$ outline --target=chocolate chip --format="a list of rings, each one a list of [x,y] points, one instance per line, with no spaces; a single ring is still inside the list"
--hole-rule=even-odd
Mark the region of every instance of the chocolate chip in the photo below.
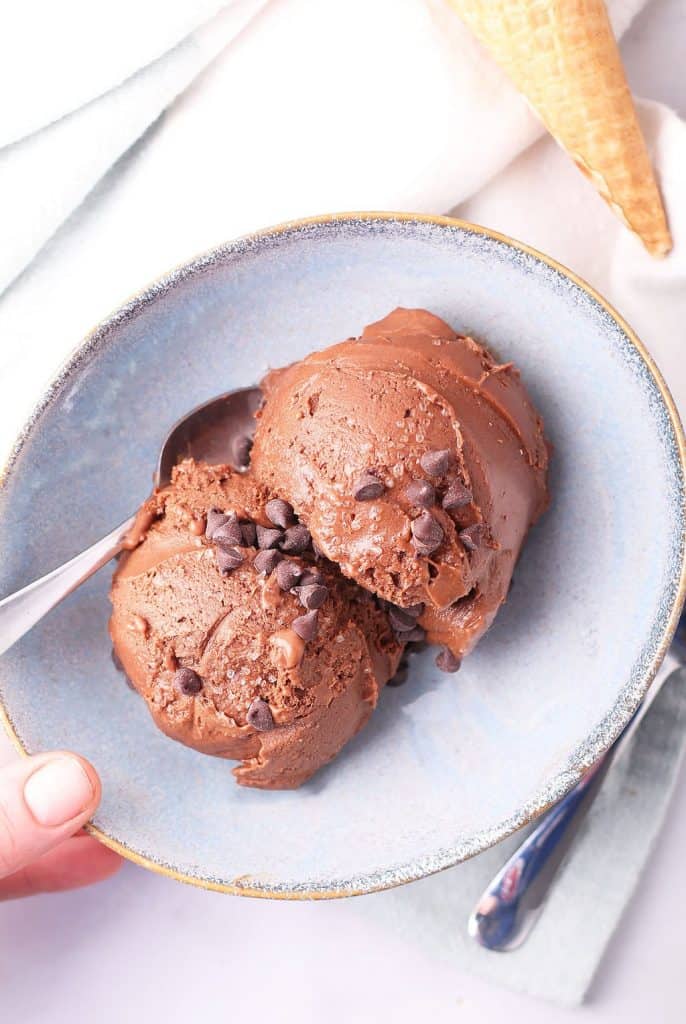
[[[193,670],[189,668],[179,668],[174,675],[174,683],[181,692],[186,695],[194,695],[200,692],[203,687],[203,682],[199,675]]]
[[[314,610],[320,608],[328,596],[329,592],[327,587],[319,584],[312,584],[305,586],[301,586],[297,588],[297,592],[302,605],[309,610]]]
[[[212,539],[214,531],[228,522],[231,517],[218,509],[214,508],[208,511],[205,534],[208,540]]]
[[[420,554],[429,554],[438,548],[442,542],[444,535],[442,527],[432,515],[427,511],[423,511],[419,517],[412,522],[411,529],[415,547]]]
[[[416,479],[410,482],[406,489],[405,494],[407,499],[412,505],[427,509],[432,507],[435,503],[436,499],[435,489],[428,481]]]
[[[450,484],[442,500],[442,507],[446,510],[452,510],[464,507],[472,502],[473,496],[471,492],[458,480],[454,480]]]
[[[460,531],[458,537],[466,549],[471,552],[476,551],[482,541],[483,528],[481,524],[475,524]]]
[[[445,474],[448,470],[450,466],[452,458],[451,454],[449,450],[434,450],[426,452],[422,455],[419,461],[423,470],[431,476],[439,477]]]
[[[316,637],[318,628],[318,612],[315,610],[311,610],[292,621],[291,627],[295,633],[299,636],[307,643]]]
[[[391,605],[388,610],[388,618],[393,628],[397,631],[410,630],[415,626],[416,621],[416,617],[399,607]]]
[[[269,528],[257,524],[256,531],[257,541],[259,548],[263,550],[276,547],[282,539],[283,535],[282,530]]]
[[[292,561],[285,559],[276,566],[276,576],[279,587],[285,591],[289,591],[296,585],[302,574],[302,568]]]
[[[435,660],[435,664],[441,671],[449,673],[454,673],[458,671],[461,666],[461,659],[453,654],[449,648],[443,647]]]
[[[288,528],[285,532],[281,545],[281,550],[288,553],[297,554],[304,552],[310,545],[311,541],[311,537],[310,533],[305,526],[298,524]]]
[[[215,555],[218,567],[222,575],[227,575],[242,564],[244,560],[244,555],[236,548],[231,548],[217,547],[215,551]]]
[[[258,573],[264,573],[269,576],[281,561],[283,557],[280,552],[274,549],[260,550],[254,558],[253,564]]]
[[[415,625],[414,627],[408,630],[396,630],[396,635],[401,642],[409,643],[414,642],[423,642],[426,638],[426,632],[422,627]]]
[[[279,498],[268,501],[265,507],[265,513],[270,522],[279,527],[284,529],[293,524],[295,519],[293,507],[287,502]]]
[[[269,706],[264,700],[257,698],[249,705],[246,717],[248,724],[258,731],[262,732],[271,730],[274,726],[273,716]]]
[[[381,480],[377,477],[373,471],[367,470],[360,475],[354,485],[353,490],[353,496],[355,500],[360,501],[372,500],[380,497],[385,492],[385,486]]]
[[[403,609],[406,614],[411,615],[415,620],[425,611],[425,606],[423,602],[419,602],[419,603],[409,606]]]
[[[248,547],[256,547],[256,524],[250,521],[243,521],[241,524],[241,529],[243,541],[243,546]]]
[[[234,440],[231,446],[231,452],[232,456],[231,461],[236,468],[242,469],[248,467],[250,460],[250,455],[253,443],[252,438],[247,435],[239,435]]]
[[[313,570],[311,571],[306,571],[300,579],[300,586],[302,587],[317,584],[325,584],[325,579],[321,572],[317,570]]]
[[[226,522],[214,529],[212,533],[212,543],[224,548],[228,548],[242,545],[243,539],[241,526],[235,514],[228,518]]]

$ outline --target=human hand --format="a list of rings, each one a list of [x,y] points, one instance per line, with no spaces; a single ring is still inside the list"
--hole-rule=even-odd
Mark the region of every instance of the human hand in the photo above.
[[[106,878],[115,872],[122,862],[115,852],[80,831],[99,803],[101,792],[100,781],[94,769],[86,760],[68,752],[58,751],[11,762],[0,770],[0,900],[41,892],[58,891],[86,885]]]

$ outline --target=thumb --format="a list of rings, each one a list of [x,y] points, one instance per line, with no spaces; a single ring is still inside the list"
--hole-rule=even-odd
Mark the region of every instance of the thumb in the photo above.
[[[13,762],[0,771],[0,878],[15,872],[45,853],[79,830],[92,814],[100,799],[100,782],[94,769],[86,760],[68,752],[52,752]]]

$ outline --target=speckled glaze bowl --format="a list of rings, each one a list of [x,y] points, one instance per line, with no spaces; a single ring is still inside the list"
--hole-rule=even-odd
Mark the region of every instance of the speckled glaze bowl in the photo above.
[[[266,793],[237,788],[226,764],[166,740],[112,665],[107,633],[109,569],[103,570],[42,622],[0,661],[0,690],[7,728],[24,751],[71,747],[91,759],[102,776],[105,795],[90,829],[105,842],[139,863],[189,882],[230,892],[272,897],[319,898],[367,892],[415,879],[470,857],[525,823],[562,795],[620,732],[647,689],[671,637],[684,592],[684,440],[670,396],[644,348],[621,318],[593,291],[554,262],[507,238],[458,221],[401,214],[357,214],[295,222],[228,244],[175,271],[133,299],[89,335],[55,381],[17,442],[0,490],[0,594],[7,594],[76,553],[123,519],[147,494],[160,441],[176,417],[222,390],[254,383],[266,369],[353,334],[397,305],[426,307],[520,366],[554,444],[551,510],[531,535],[517,570],[512,596],[487,637],[455,677],[436,671],[431,651],[416,659],[411,681],[385,693],[371,722],[337,759],[298,792]]]

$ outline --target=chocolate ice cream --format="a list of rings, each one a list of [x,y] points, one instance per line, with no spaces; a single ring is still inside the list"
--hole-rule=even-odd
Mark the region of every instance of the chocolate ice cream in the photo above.
[[[330,760],[368,720],[383,685],[394,675],[404,646],[390,628],[388,617],[374,597],[344,578],[331,563],[314,557],[309,531],[294,515],[291,505],[258,483],[252,474],[239,474],[226,466],[210,467],[187,460],[175,469],[171,485],[151,496],[138,520],[148,523],[140,544],[122,557],[113,581],[110,631],[116,655],[135,689],[143,696],[157,725],[168,735],[200,751],[243,762],[233,771],[241,785],[275,789],[297,787]]]
[[[233,771],[240,784],[264,788],[297,787],[333,757],[370,717],[381,687],[394,676],[405,645],[425,640],[442,645],[435,663],[451,673],[488,628],[508,592],[516,560],[528,529],[546,508],[548,450],[540,420],[515,369],[426,311],[399,309],[353,338],[266,376],[248,473],[186,460],[174,469],[171,485],[155,493],[139,512],[130,550],[122,558],[113,581],[111,635],[121,665],[163,732],[200,751],[242,761]],[[249,441],[243,430],[239,437],[217,437],[222,445],[240,443],[246,467]]]
[[[391,620],[401,639],[421,639],[423,627],[430,641],[445,645],[438,666],[452,672],[490,625],[509,588],[513,569],[527,531],[546,508],[548,451],[541,422],[512,363],[499,364],[484,347],[424,310],[399,309],[364,330],[359,339],[350,339],[269,374],[262,383],[265,400],[258,422],[251,459],[252,471],[263,484],[288,500],[311,533],[317,547],[351,579],[393,605]]]

